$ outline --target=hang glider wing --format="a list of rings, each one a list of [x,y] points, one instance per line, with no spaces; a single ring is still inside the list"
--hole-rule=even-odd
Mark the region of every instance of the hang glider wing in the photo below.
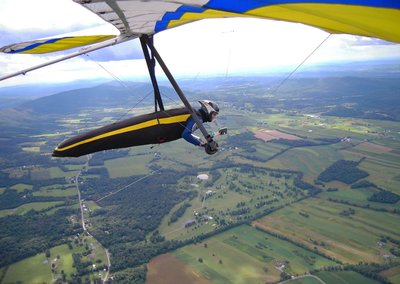
[[[277,20],[301,23],[320,28],[330,33],[340,33],[358,35],[378,38],[394,42],[400,43],[400,2],[396,0],[264,0],[148,0],[144,1],[130,0],[74,0],[116,27],[121,33],[120,37],[136,37],[144,34],[151,35],[164,30],[199,20],[212,18],[247,17]],[[75,36],[33,41],[10,45],[0,48],[0,52],[11,53],[26,53],[35,54],[59,51],[100,42],[116,37],[115,35],[99,35],[97,36]]]
[[[0,51],[6,53],[14,54],[18,53],[23,54],[41,54],[54,52],[61,51],[92,44],[102,42],[117,37],[114,35],[97,35],[93,36],[76,36],[47,39],[24,42],[10,45],[0,48]]]
[[[117,27],[122,34],[151,35],[164,30],[198,20],[210,18],[243,17],[261,18],[301,23],[320,28],[330,33],[341,33],[373,37],[400,43],[400,2],[396,0],[291,0],[148,0],[144,1],[130,0],[73,0],[95,13],[106,21]]]

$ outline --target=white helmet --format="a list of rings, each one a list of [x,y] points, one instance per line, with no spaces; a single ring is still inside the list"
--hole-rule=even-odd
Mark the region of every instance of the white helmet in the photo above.
[[[208,121],[212,122],[211,121],[211,117],[213,113],[219,113],[219,108],[218,106],[215,102],[207,100],[202,100],[198,102],[201,104],[201,108],[207,117]]]

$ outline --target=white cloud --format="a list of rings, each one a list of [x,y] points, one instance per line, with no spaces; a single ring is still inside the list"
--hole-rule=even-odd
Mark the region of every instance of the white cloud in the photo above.
[[[33,1],[29,0],[2,0],[0,3],[0,28],[15,31],[24,30],[28,29],[33,32],[36,31],[69,31],[73,29],[77,30],[92,27],[104,23],[99,17],[71,0],[37,0]]]

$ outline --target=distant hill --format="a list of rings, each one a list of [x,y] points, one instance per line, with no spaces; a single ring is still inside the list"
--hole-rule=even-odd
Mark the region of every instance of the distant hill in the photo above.
[[[51,84],[23,84],[23,85],[0,87],[0,109],[9,108],[15,107],[25,102],[39,98],[55,94],[66,91],[83,88],[92,87],[106,82],[103,80],[95,80],[80,80],[71,82]]]
[[[15,108],[20,111],[27,111],[31,113],[42,114],[68,114],[77,113],[83,109],[88,108],[99,108],[129,106],[133,106],[145,97],[140,106],[147,103],[148,104],[154,101],[153,96],[153,90],[152,85],[148,83],[126,82],[122,85],[117,82],[111,82],[88,88],[82,88],[63,92],[22,103],[22,104]],[[173,96],[173,88],[164,87],[160,87],[161,93],[169,97]]]

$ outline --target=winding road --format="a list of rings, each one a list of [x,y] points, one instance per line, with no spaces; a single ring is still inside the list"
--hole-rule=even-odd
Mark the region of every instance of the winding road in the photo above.
[[[82,173],[83,169],[87,168],[88,167],[88,163],[90,159],[90,156],[89,156],[86,163],[85,164],[82,169],[82,170],[79,171],[75,177],[75,184],[78,194],[78,199],[80,207],[81,217],[81,225],[83,230],[85,234],[95,240],[105,252],[107,260],[107,267],[108,267],[105,275],[103,279],[102,280],[104,284],[107,280],[108,280],[110,267],[111,267],[110,255],[108,250],[96,239],[90,233],[87,229],[85,224],[84,213],[83,203],[81,199],[81,195],[79,187],[79,178]]]
[[[320,283],[325,284],[326,284],[323,280],[316,276],[311,274],[305,274],[307,275],[297,276],[299,277],[294,277],[290,279],[286,280],[282,282],[277,283],[279,284],[290,283],[290,281],[292,281],[298,279],[309,277],[313,278],[319,281]]]

